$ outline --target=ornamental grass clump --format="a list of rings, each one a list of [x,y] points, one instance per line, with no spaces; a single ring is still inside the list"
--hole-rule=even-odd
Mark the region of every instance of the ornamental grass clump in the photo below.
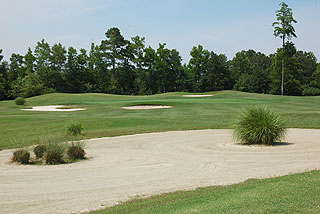
[[[277,113],[272,111],[266,107],[258,107],[248,108],[240,115],[240,119],[238,121],[235,125],[233,132],[233,137],[239,142],[243,144],[254,144],[273,145],[281,140],[285,135],[286,130],[282,121]]]
[[[27,150],[23,149],[19,149],[21,150],[15,150],[17,151],[13,152],[13,155],[11,160],[13,161],[11,162],[17,162],[23,164],[28,164],[29,162],[30,157],[30,153]]]
[[[38,157],[38,159],[43,157],[44,153],[46,150],[46,146],[44,145],[36,145],[38,146],[34,147],[33,151],[36,157],[37,159]]]
[[[63,143],[51,143],[47,145],[46,146],[46,150],[43,155],[43,162],[46,164],[51,164],[49,165],[64,163],[64,156],[66,149],[66,145]]]
[[[85,159],[85,154],[86,154],[84,150],[84,148],[85,144],[82,142],[75,142],[77,143],[72,142],[69,146],[67,150],[67,154],[70,159],[75,159],[73,160],[81,159]]]

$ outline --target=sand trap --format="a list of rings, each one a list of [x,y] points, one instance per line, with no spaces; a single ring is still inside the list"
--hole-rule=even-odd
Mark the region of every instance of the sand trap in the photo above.
[[[201,97],[210,97],[214,95],[183,95],[183,97],[196,97],[194,98]]]
[[[164,109],[173,108],[172,106],[158,105],[136,105],[138,106],[133,106],[123,107],[121,108],[128,110],[142,110],[157,109]]]
[[[221,185],[236,183],[252,178],[265,178],[316,169],[320,169],[320,130],[296,129],[289,129],[287,139],[288,145],[270,147],[244,146],[234,144],[229,130],[174,131],[170,132],[145,134],[88,140],[86,152],[91,159],[81,162],[70,164],[51,166],[37,166],[13,165],[7,163],[11,156],[13,150],[6,150],[0,151],[0,206],[1,213],[67,213],[97,209],[116,204],[120,201],[128,200],[137,196],[148,196],[170,191],[192,189],[200,186]]]
[[[20,110],[31,111],[61,111],[59,112],[64,111],[65,113],[65,111],[69,112],[70,111],[76,111],[87,110],[83,108],[78,108],[62,109],[58,109],[60,108],[64,108],[68,106],[60,105],[50,105],[48,106],[35,106],[30,109],[22,109]]]

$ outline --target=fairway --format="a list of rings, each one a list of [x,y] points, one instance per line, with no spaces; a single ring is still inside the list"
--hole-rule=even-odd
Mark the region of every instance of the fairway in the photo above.
[[[242,110],[249,106],[266,105],[279,112],[288,128],[320,128],[320,97],[296,97],[254,94],[230,91],[223,91],[204,94],[215,96],[197,97],[183,97],[188,93],[171,93],[148,96],[127,96],[96,94],[51,94],[28,98],[26,107],[14,105],[14,101],[0,101],[0,149],[17,148],[36,144],[40,138],[55,138],[65,134],[67,125],[73,122],[79,122],[83,124],[84,138],[116,136],[143,133],[159,132],[175,130],[191,130],[231,128]],[[44,112],[24,111],[20,109],[35,106],[45,106],[48,105],[71,105],[87,110],[72,112]],[[163,105],[174,107],[169,109],[137,110],[126,110],[121,107],[144,104]]]

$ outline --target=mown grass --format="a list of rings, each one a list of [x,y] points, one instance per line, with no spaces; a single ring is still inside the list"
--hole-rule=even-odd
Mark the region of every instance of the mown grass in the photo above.
[[[199,213],[203,214],[222,213],[243,213],[245,214],[256,213],[320,213],[320,171],[309,172],[262,180],[252,179],[242,183],[223,187],[217,186],[203,188],[199,188],[193,191],[182,191],[155,196],[145,199],[136,199],[108,209],[90,212],[92,214],[160,214],[168,213],[173,214],[184,214]]]
[[[53,138],[66,132],[66,129],[70,122],[75,122],[83,124],[83,128],[84,138],[88,138],[108,136],[115,136],[141,133],[156,132],[174,130],[185,130],[219,128],[231,128],[241,111],[249,106],[262,105],[269,106],[278,111],[284,120],[286,127],[309,128],[320,128],[320,97],[295,97],[254,94],[230,91],[207,93],[215,96],[210,97],[196,98],[190,98],[182,97],[183,93],[171,93],[148,96],[125,96],[98,94],[51,94],[34,97],[26,99],[27,106],[19,106],[15,105],[14,101],[0,101],[0,149],[18,148],[37,144],[38,137],[44,137]],[[71,105],[87,109],[86,111],[68,112],[44,112],[22,111],[20,109],[32,106],[47,105],[61,105]],[[120,107],[140,104],[155,104],[170,105],[175,108],[169,109],[145,110],[125,110]]]

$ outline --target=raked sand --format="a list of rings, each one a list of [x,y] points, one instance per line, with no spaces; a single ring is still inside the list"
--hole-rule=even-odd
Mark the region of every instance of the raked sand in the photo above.
[[[271,147],[247,146],[235,145],[230,135],[230,130],[170,131],[172,132],[144,134],[87,140],[87,156],[91,159],[71,164],[51,166],[32,166],[16,165],[8,163],[13,150],[0,151],[0,207],[1,213],[68,213],[98,209],[117,204],[122,201],[128,200],[140,196],[148,196],[172,191],[193,189],[197,187],[213,185],[223,185],[241,182],[250,178],[265,178],[306,171],[320,168],[320,130],[289,129],[286,141],[290,144]]]
[[[61,111],[67,112],[74,111],[78,111],[87,110],[83,108],[64,108],[67,106],[61,105],[50,105],[48,106],[35,106],[29,109],[22,109],[20,110],[31,111],[50,111],[50,112],[54,111],[63,112]]]

